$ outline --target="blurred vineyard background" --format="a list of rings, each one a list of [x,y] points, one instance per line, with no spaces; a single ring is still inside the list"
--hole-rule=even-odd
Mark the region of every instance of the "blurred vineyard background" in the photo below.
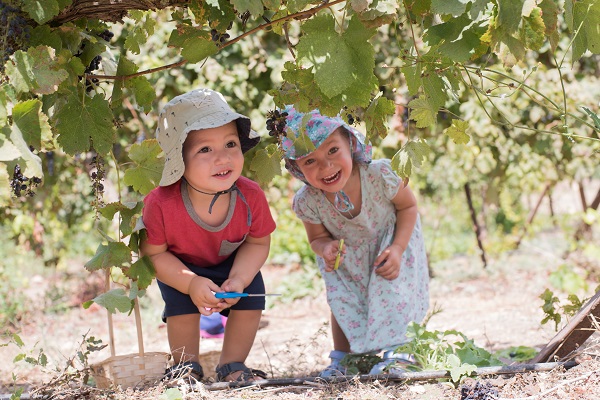
[[[554,51],[548,43],[508,70],[496,55],[485,55],[475,64],[458,71],[474,90],[456,88],[457,104],[441,111],[434,122],[423,128],[409,118],[408,102],[415,99],[407,87],[402,48],[389,43],[405,43],[415,36],[408,26],[396,23],[379,27],[373,39],[381,94],[396,104],[396,114],[388,121],[389,133],[385,138],[373,137],[375,158],[392,157],[410,139],[426,140],[430,149],[410,171],[410,184],[417,195],[423,220],[431,274],[435,276],[437,266],[457,256],[474,255],[482,269],[520,246],[523,240],[545,232],[553,231],[564,248],[564,264],[550,273],[565,292],[588,295],[596,289],[589,285],[600,277],[599,211],[600,197],[600,119],[600,56],[588,53],[578,61],[570,61],[571,40],[567,35],[557,39]],[[131,148],[154,136],[158,109],[173,96],[198,87],[208,87],[223,93],[234,109],[251,117],[253,127],[263,137],[259,150],[274,142],[265,129],[266,113],[274,108],[273,97],[267,93],[279,84],[284,61],[291,59],[282,36],[263,30],[227,48],[201,63],[190,64],[146,76],[157,95],[150,110],[141,111],[125,97],[116,122],[118,137],[110,156],[104,159],[105,178],[100,182],[95,178],[98,168],[94,153],[65,154],[58,145],[39,149],[45,184],[35,189],[34,197],[16,196],[8,191],[0,192],[0,326],[6,332],[18,332],[37,311],[58,315],[96,296],[105,288],[91,284],[85,266],[105,238],[100,231],[121,237],[118,221],[98,216],[97,204],[139,202],[143,195],[124,183],[124,172],[132,165]],[[277,222],[268,263],[275,266],[297,266],[284,282],[282,303],[319,293],[323,288],[302,225],[291,212],[291,199],[301,184],[284,172],[266,182],[250,168],[256,149],[248,154],[245,175],[262,182]],[[113,32],[112,42],[116,48],[135,35],[141,21],[153,21],[153,35],[139,43],[139,52],[132,56],[141,71],[179,62],[177,50],[164,45],[174,27],[166,10],[139,14],[135,20],[124,17],[124,24],[90,23],[89,30]],[[442,133],[456,114],[468,122],[469,142]],[[109,75],[116,69],[115,58],[109,49],[102,53],[102,71]],[[0,167],[0,186],[9,187],[10,174]],[[110,93],[110,82],[100,82],[98,90]],[[115,273],[114,280],[125,284],[126,278]],[[569,115],[558,112],[561,107],[570,111]],[[79,285],[89,291],[73,290]],[[365,124],[356,124],[364,132]]]

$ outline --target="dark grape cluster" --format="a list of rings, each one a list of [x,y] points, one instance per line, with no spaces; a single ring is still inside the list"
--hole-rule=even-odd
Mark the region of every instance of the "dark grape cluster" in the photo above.
[[[30,37],[30,27],[25,19],[21,10],[3,1],[0,4],[0,55],[2,58],[0,64],[0,73],[4,75],[4,65],[13,53],[20,49],[27,49]]]
[[[94,195],[94,200],[91,205],[98,209],[104,206],[103,197],[104,191],[104,187],[103,182],[106,174],[104,161],[102,157],[96,154],[92,158],[91,162],[91,166],[93,171],[91,174],[92,186],[92,195]]]
[[[270,136],[277,138],[277,142],[281,142],[282,136],[286,136],[285,130],[286,124],[286,118],[289,114],[286,112],[281,112],[278,110],[271,110],[267,112],[266,127],[268,131]]]
[[[227,33],[221,33],[219,32],[215,29],[211,29],[211,37],[213,42],[217,43],[222,44],[226,42],[226,40],[230,38],[230,35]]]
[[[356,115],[354,115],[350,112],[346,112],[345,117],[346,115],[346,119],[349,125],[354,125],[360,123],[361,121],[360,117]],[[346,111],[348,109],[347,106],[344,106],[344,110]]]
[[[102,57],[100,55],[96,55],[92,60],[85,70],[85,74],[91,74],[96,70],[100,69]],[[87,92],[93,91],[99,82],[99,78],[95,78],[87,79],[86,77],[85,83],[85,87]],[[108,30],[104,30],[104,31],[95,35],[108,42],[114,37],[114,33]],[[85,47],[85,41],[81,46],[81,51],[76,55],[79,56],[82,54],[82,51]]]
[[[498,398],[498,391],[493,385],[488,382],[484,383],[477,381],[475,385],[472,386],[468,385],[463,385],[461,388],[461,400],[494,400]]]
[[[28,197],[32,197],[36,194],[33,190],[42,182],[41,178],[35,177],[29,178],[23,175],[19,164],[16,164],[14,168],[13,175],[10,184],[12,194],[16,197],[21,197],[21,194]]]

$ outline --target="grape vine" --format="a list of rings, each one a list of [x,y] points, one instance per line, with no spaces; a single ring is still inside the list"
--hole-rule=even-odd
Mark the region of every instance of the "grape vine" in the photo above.
[[[0,74],[4,76],[5,64],[9,59],[17,50],[27,48],[29,42],[31,29],[22,11],[18,8],[12,5],[10,1],[0,2],[0,53],[2,57],[0,67]]]

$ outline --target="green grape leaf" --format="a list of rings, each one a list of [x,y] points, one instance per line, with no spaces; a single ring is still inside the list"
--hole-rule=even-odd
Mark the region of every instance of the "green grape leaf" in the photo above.
[[[387,121],[390,116],[394,115],[395,111],[395,102],[384,97],[376,97],[366,110],[363,118],[369,137],[376,135],[381,138],[385,138],[388,132]]]
[[[555,1],[556,0],[543,0],[539,5],[541,12],[543,21],[545,28],[545,33],[549,36],[557,30],[558,26],[558,15],[560,12],[559,8]]]
[[[206,3],[203,7],[204,13],[207,15],[203,18],[208,21],[210,28],[214,28],[219,32],[223,32],[227,30],[231,22],[237,18],[236,11],[231,3],[226,0],[214,0]],[[199,23],[198,25],[203,25]]]
[[[260,183],[270,183],[274,177],[282,174],[281,167],[282,152],[276,144],[270,144],[263,149],[260,149],[256,151],[249,168],[256,173],[257,178]]]
[[[600,117],[587,107],[583,106],[581,108],[588,114],[594,123],[595,127],[598,129],[600,129]]]
[[[424,95],[420,95],[417,99],[414,99],[409,102],[408,107],[411,109],[409,118],[416,121],[416,126],[420,128],[428,127],[432,125],[436,122],[436,118],[437,110],[432,107],[430,103]]]
[[[575,37],[573,41],[573,59],[578,61],[587,49],[595,54],[600,54],[600,22],[600,1],[596,0],[582,0],[573,3],[573,16],[572,29],[575,33]]]
[[[216,54],[219,50],[217,46],[213,41],[209,32],[189,26],[180,26],[172,32],[169,41],[169,46],[180,47],[182,48],[182,55],[189,63],[197,63],[212,55]]]
[[[128,269],[124,270],[124,274],[131,279],[136,282],[139,289],[143,290],[150,286],[156,274],[153,264],[148,256],[143,256],[134,263]]]
[[[401,70],[404,75],[405,80],[408,88],[409,94],[413,96],[418,94],[419,90],[422,85],[421,73],[422,73],[421,63],[418,62],[413,65],[408,65],[401,67]]]
[[[10,139],[12,143],[20,153],[20,157],[25,161],[27,167],[22,168],[24,176],[31,177],[36,177],[43,178],[42,162],[40,157],[31,152],[29,146],[24,139],[21,131],[17,125],[13,124],[11,128]]]
[[[0,129],[0,162],[5,161],[10,161],[19,158],[21,154],[17,147],[7,138]]]
[[[398,2],[393,0],[374,0],[372,1],[365,1],[368,6],[365,10],[359,13],[359,17],[363,23],[367,28],[376,28],[383,25],[387,25],[393,22],[397,17]]]
[[[130,149],[128,156],[134,162],[135,166],[130,168],[125,171],[124,180],[125,184],[133,187],[137,191],[143,195],[147,194],[159,184],[162,175],[162,171],[164,163],[164,159],[158,156],[163,152],[156,139],[148,139],[140,143],[133,144]]]
[[[375,30],[366,28],[356,19],[350,20],[347,30],[341,34],[335,31],[335,21],[333,17],[324,14],[316,17],[303,24],[303,33],[297,46],[298,58],[305,60],[314,67],[316,83],[325,95],[329,98],[339,95],[350,86],[357,81],[357,77],[364,77],[373,75],[374,61],[374,51],[372,46],[368,41],[373,35]]]
[[[471,2],[471,0],[431,0],[431,8],[434,13],[445,15],[452,15],[455,17],[461,15],[465,12],[467,4]]]
[[[140,54],[140,46],[143,46],[154,33],[157,22],[149,13],[136,10],[129,10],[128,16],[136,21],[136,22],[131,30],[128,34],[125,40],[125,48],[136,54]]]
[[[313,2],[313,0],[289,0],[286,5],[290,13],[295,13],[304,10],[307,6]]]
[[[452,125],[443,132],[450,137],[455,143],[460,144],[465,144],[469,142],[470,136],[466,132],[469,127],[469,122],[456,119],[452,119]]]
[[[113,219],[114,215],[118,212],[120,213],[120,224],[119,229],[123,238],[131,234],[135,225],[135,221],[133,217],[139,214],[143,207],[143,201],[139,202],[128,202],[124,203],[118,202],[109,203],[99,209],[99,213],[109,221]]]
[[[99,245],[93,258],[87,262],[84,266],[89,272],[112,267],[119,267],[131,263],[131,250],[127,245],[122,242],[110,242],[106,245],[102,244]]]
[[[34,20],[40,25],[44,24],[59,14],[60,10],[59,3],[55,0],[23,0],[22,10],[24,11]]]
[[[31,30],[29,45],[33,47],[43,45],[51,47],[58,51],[63,48],[63,43],[60,34],[47,25],[40,25]]]
[[[42,105],[42,101],[35,99],[22,102],[16,104],[13,109],[13,123],[18,126],[23,135],[23,138],[27,144],[39,150],[41,147],[41,143],[42,137],[46,138],[51,137],[51,128],[48,121],[48,117],[41,111]]]
[[[52,48],[44,46],[30,47],[26,53],[20,50],[14,53],[13,57],[15,62],[6,64],[6,74],[11,77],[11,82],[17,91],[22,93],[30,91],[40,95],[55,93],[60,83],[68,78],[68,74],[56,61],[56,51]]]
[[[508,34],[516,32],[521,21],[525,0],[512,0],[510,1],[504,1],[498,2],[498,16],[496,25],[496,29],[500,29]]]
[[[403,180],[411,176],[413,166],[420,167],[430,151],[430,148],[426,142],[422,139],[416,139],[408,142],[393,156],[391,163],[393,169]]]
[[[545,33],[546,29],[542,17],[540,8],[535,7],[531,12],[529,16],[523,16],[523,23],[521,29],[521,40],[525,43],[525,47],[534,50],[539,50],[545,42]]]
[[[426,96],[431,108],[436,112],[440,107],[444,106],[447,99],[447,95],[448,91],[442,77],[438,75],[435,71],[426,71],[422,79],[423,85],[423,90]]]
[[[92,302],[96,303],[105,308],[112,314],[114,314],[118,311],[122,313],[126,313],[130,312],[133,308],[134,302],[129,298],[124,289],[120,288],[117,288],[101,294],[94,298]],[[90,302],[86,302],[84,305],[85,308],[89,308]]]
[[[230,0],[236,10],[241,14],[242,14],[248,10],[253,17],[260,17],[263,13],[263,4],[261,0]]]
[[[145,112],[149,112],[152,108],[152,104],[156,97],[156,90],[153,85],[149,82],[148,78],[144,76],[139,76],[131,79],[128,79],[126,83],[126,87],[130,88],[133,92],[137,105]]]
[[[112,146],[116,139],[116,132],[113,122],[113,115],[107,102],[102,95],[98,94],[91,98],[85,97],[85,102],[76,94],[69,95],[65,104],[56,112],[55,119],[55,128],[58,135],[58,141],[61,145],[64,151],[69,154],[73,155],[79,152],[88,152],[93,143],[94,149],[101,155],[107,154],[112,148]]]

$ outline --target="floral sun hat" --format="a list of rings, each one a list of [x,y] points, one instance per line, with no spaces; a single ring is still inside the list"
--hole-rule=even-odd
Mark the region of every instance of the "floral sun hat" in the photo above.
[[[235,120],[243,154],[258,144],[260,137],[251,127],[251,123],[249,118],[232,110],[219,92],[203,88],[191,91],[175,97],[165,105],[159,116],[158,125],[155,135],[165,155],[165,159],[160,186],[168,186],[178,181],[183,175],[185,167],[183,159],[182,148],[189,132],[195,130],[219,127]]]
[[[308,113],[299,112],[291,106],[286,106],[283,112],[287,113],[286,120],[286,129],[287,135],[281,137],[281,147],[284,152],[285,167],[292,175],[308,184],[304,176],[294,161],[300,160],[308,155],[317,148],[339,127],[346,128],[356,140],[356,147],[353,153],[353,161],[364,164],[369,164],[372,159],[372,146],[366,143],[364,135],[356,129],[347,124],[340,116],[332,117],[321,115],[318,110],[313,110]],[[346,212],[354,208],[345,192],[341,191],[336,194],[335,205],[339,211]],[[310,149],[302,140],[298,140],[302,134],[306,135],[310,140],[314,148]]]

